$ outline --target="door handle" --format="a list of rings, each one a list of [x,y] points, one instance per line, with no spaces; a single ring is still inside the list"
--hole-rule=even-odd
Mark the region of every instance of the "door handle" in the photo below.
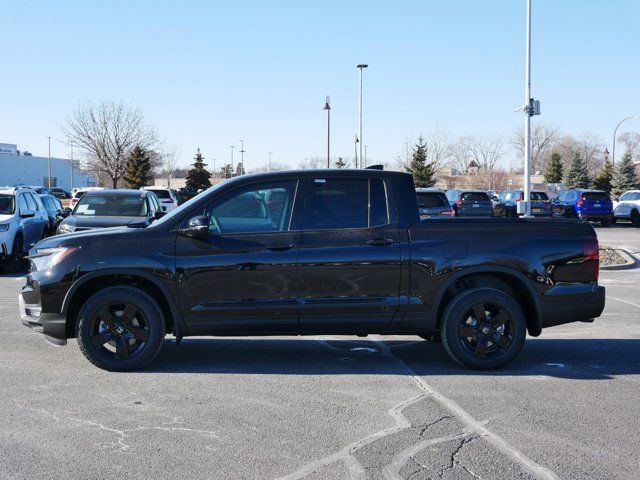
[[[374,238],[376,239],[371,239],[367,241],[367,245],[374,246],[386,246],[390,245],[394,243],[394,240],[389,238]]]
[[[268,250],[273,251],[285,251],[293,248],[295,246],[292,244],[277,244],[275,245],[271,245],[264,247]]]

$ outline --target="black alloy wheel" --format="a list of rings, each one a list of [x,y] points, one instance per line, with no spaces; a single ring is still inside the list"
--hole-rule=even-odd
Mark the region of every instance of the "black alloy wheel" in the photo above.
[[[144,291],[134,287],[117,286],[105,289],[93,295],[80,309],[77,322],[77,334],[79,347],[87,359],[100,368],[113,371],[126,371],[138,369],[151,361],[161,348],[165,332],[165,321],[161,310],[156,301]]]
[[[5,271],[8,273],[18,273],[23,271],[25,266],[24,258],[24,246],[21,234],[16,234],[16,235],[12,244],[12,251],[10,255],[8,255],[5,266]]]
[[[523,346],[526,334],[526,324],[522,310],[516,300],[505,292],[490,288],[475,288],[464,292],[455,297],[445,310],[442,321],[441,334],[443,344],[448,354],[461,365],[478,369],[491,369],[501,367],[517,356]]]

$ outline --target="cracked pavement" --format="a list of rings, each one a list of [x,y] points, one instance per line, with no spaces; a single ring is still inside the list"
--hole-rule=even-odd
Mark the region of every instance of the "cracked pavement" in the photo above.
[[[0,479],[120,479],[204,478],[404,479],[637,478],[640,461],[640,408],[637,401],[640,369],[640,270],[601,272],[601,283],[608,288],[605,314],[593,324],[573,324],[545,330],[539,339],[528,338],[521,356],[504,370],[486,373],[463,370],[448,359],[440,346],[413,337],[193,338],[178,346],[169,338],[155,363],[146,371],[130,374],[107,373],[95,368],[83,358],[73,340],[64,348],[55,348],[19,323],[16,299],[22,280],[0,276]],[[637,230],[598,229],[602,244],[634,244]]]

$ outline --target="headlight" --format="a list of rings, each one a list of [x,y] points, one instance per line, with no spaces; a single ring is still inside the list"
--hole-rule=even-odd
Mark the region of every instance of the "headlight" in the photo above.
[[[0,224],[0,232],[4,232],[8,230],[10,226],[9,224]]]
[[[54,248],[48,248],[36,249],[34,254],[30,255],[29,257],[35,267],[34,270],[39,271],[46,270],[61,262],[76,251],[81,247],[56,247]]]
[[[65,223],[61,223],[58,227],[57,232],[59,234],[71,233],[75,231],[75,227],[69,224]]]

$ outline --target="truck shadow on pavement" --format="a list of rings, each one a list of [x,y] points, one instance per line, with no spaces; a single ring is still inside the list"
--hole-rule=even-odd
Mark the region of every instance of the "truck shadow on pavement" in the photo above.
[[[441,345],[424,341],[390,340],[380,341],[356,340],[352,338],[323,340],[310,337],[293,339],[187,338],[178,347],[173,340],[167,340],[157,359],[143,372],[156,373],[199,373],[263,375],[407,375],[406,371],[400,362],[404,362],[416,375],[425,376],[451,375],[480,376],[547,376],[561,378],[591,380],[610,379],[617,375],[640,374],[640,339],[529,339],[518,358],[504,368],[494,371],[476,371],[460,367],[449,359]]]

